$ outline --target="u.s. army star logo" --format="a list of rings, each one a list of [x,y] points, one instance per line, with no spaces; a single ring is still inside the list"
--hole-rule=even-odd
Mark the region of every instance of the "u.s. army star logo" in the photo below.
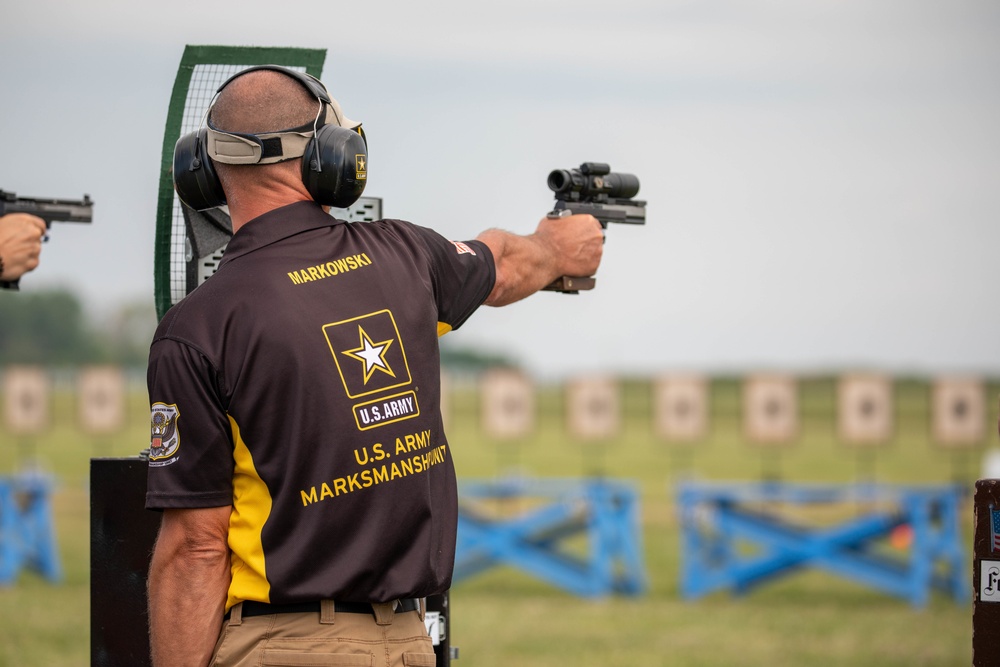
[[[385,359],[386,354],[392,343],[392,339],[385,340],[374,344],[360,324],[358,328],[360,341],[360,346],[351,350],[346,350],[341,353],[364,363],[364,382],[366,386],[373,373],[377,370],[394,377],[395,375]]]
[[[348,396],[354,398],[403,386],[412,383],[403,344],[393,317],[389,310],[382,310],[355,318],[325,325],[323,330]]]

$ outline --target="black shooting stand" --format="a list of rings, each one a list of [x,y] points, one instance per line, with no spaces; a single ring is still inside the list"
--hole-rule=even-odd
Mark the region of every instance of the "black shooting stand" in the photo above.
[[[90,477],[91,521],[91,667],[145,667],[150,665],[147,614],[146,580],[152,551],[159,525],[159,513],[144,509],[147,463],[139,457],[126,458],[91,458]],[[435,612],[441,615],[439,638],[435,646],[438,667],[448,667],[453,653],[446,633],[449,597],[446,593],[426,599],[429,616]]]
[[[91,665],[95,667],[113,667],[131,665],[141,667],[150,665],[147,617],[146,580],[152,549],[159,526],[159,514],[144,509],[147,463],[136,457],[124,459],[91,459],[90,473],[91,521]]]

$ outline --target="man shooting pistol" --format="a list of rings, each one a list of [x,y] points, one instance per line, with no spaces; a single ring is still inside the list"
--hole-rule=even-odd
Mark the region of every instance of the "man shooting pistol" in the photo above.
[[[548,177],[548,187],[555,193],[556,201],[554,210],[549,215],[550,219],[576,214],[589,214],[595,217],[605,230],[609,222],[633,224],[645,224],[645,210],[646,202],[632,199],[639,191],[640,186],[639,179],[633,174],[611,172],[610,166],[604,163],[586,162],[579,169],[563,170],[553,170]],[[563,276],[543,289],[574,294],[581,290],[593,289],[597,281],[592,277],[579,277]]]
[[[91,223],[93,203],[87,195],[81,200],[18,198],[15,193],[0,190],[0,289],[17,289],[20,277],[38,266],[42,242],[47,240],[46,231],[52,222],[68,222]]]

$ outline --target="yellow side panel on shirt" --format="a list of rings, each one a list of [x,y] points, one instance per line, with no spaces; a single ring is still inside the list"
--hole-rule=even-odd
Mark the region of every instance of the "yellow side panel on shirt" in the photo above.
[[[234,445],[234,474],[233,483],[234,501],[229,527],[229,546],[232,552],[231,561],[232,578],[226,606],[227,611],[238,602],[249,600],[269,602],[270,585],[267,579],[261,533],[272,507],[272,501],[268,488],[256,471],[251,453],[242,439],[239,427],[235,420],[230,416]]]

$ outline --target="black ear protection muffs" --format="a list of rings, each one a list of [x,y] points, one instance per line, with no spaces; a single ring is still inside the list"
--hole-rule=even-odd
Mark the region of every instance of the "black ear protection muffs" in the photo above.
[[[302,176],[305,187],[316,202],[322,205],[344,208],[354,203],[362,194],[366,184],[367,170],[367,143],[361,124],[345,118],[339,107],[319,80],[307,74],[274,65],[263,65],[242,70],[223,83],[216,92],[216,96],[234,79],[251,71],[265,69],[278,71],[299,81],[321,104],[315,123],[296,128],[256,134],[226,132],[213,127],[209,113],[207,126],[183,136],[176,142],[173,160],[173,178],[175,189],[181,201],[198,211],[225,205],[226,198],[213,164],[213,160],[229,164],[267,164],[302,157]]]

